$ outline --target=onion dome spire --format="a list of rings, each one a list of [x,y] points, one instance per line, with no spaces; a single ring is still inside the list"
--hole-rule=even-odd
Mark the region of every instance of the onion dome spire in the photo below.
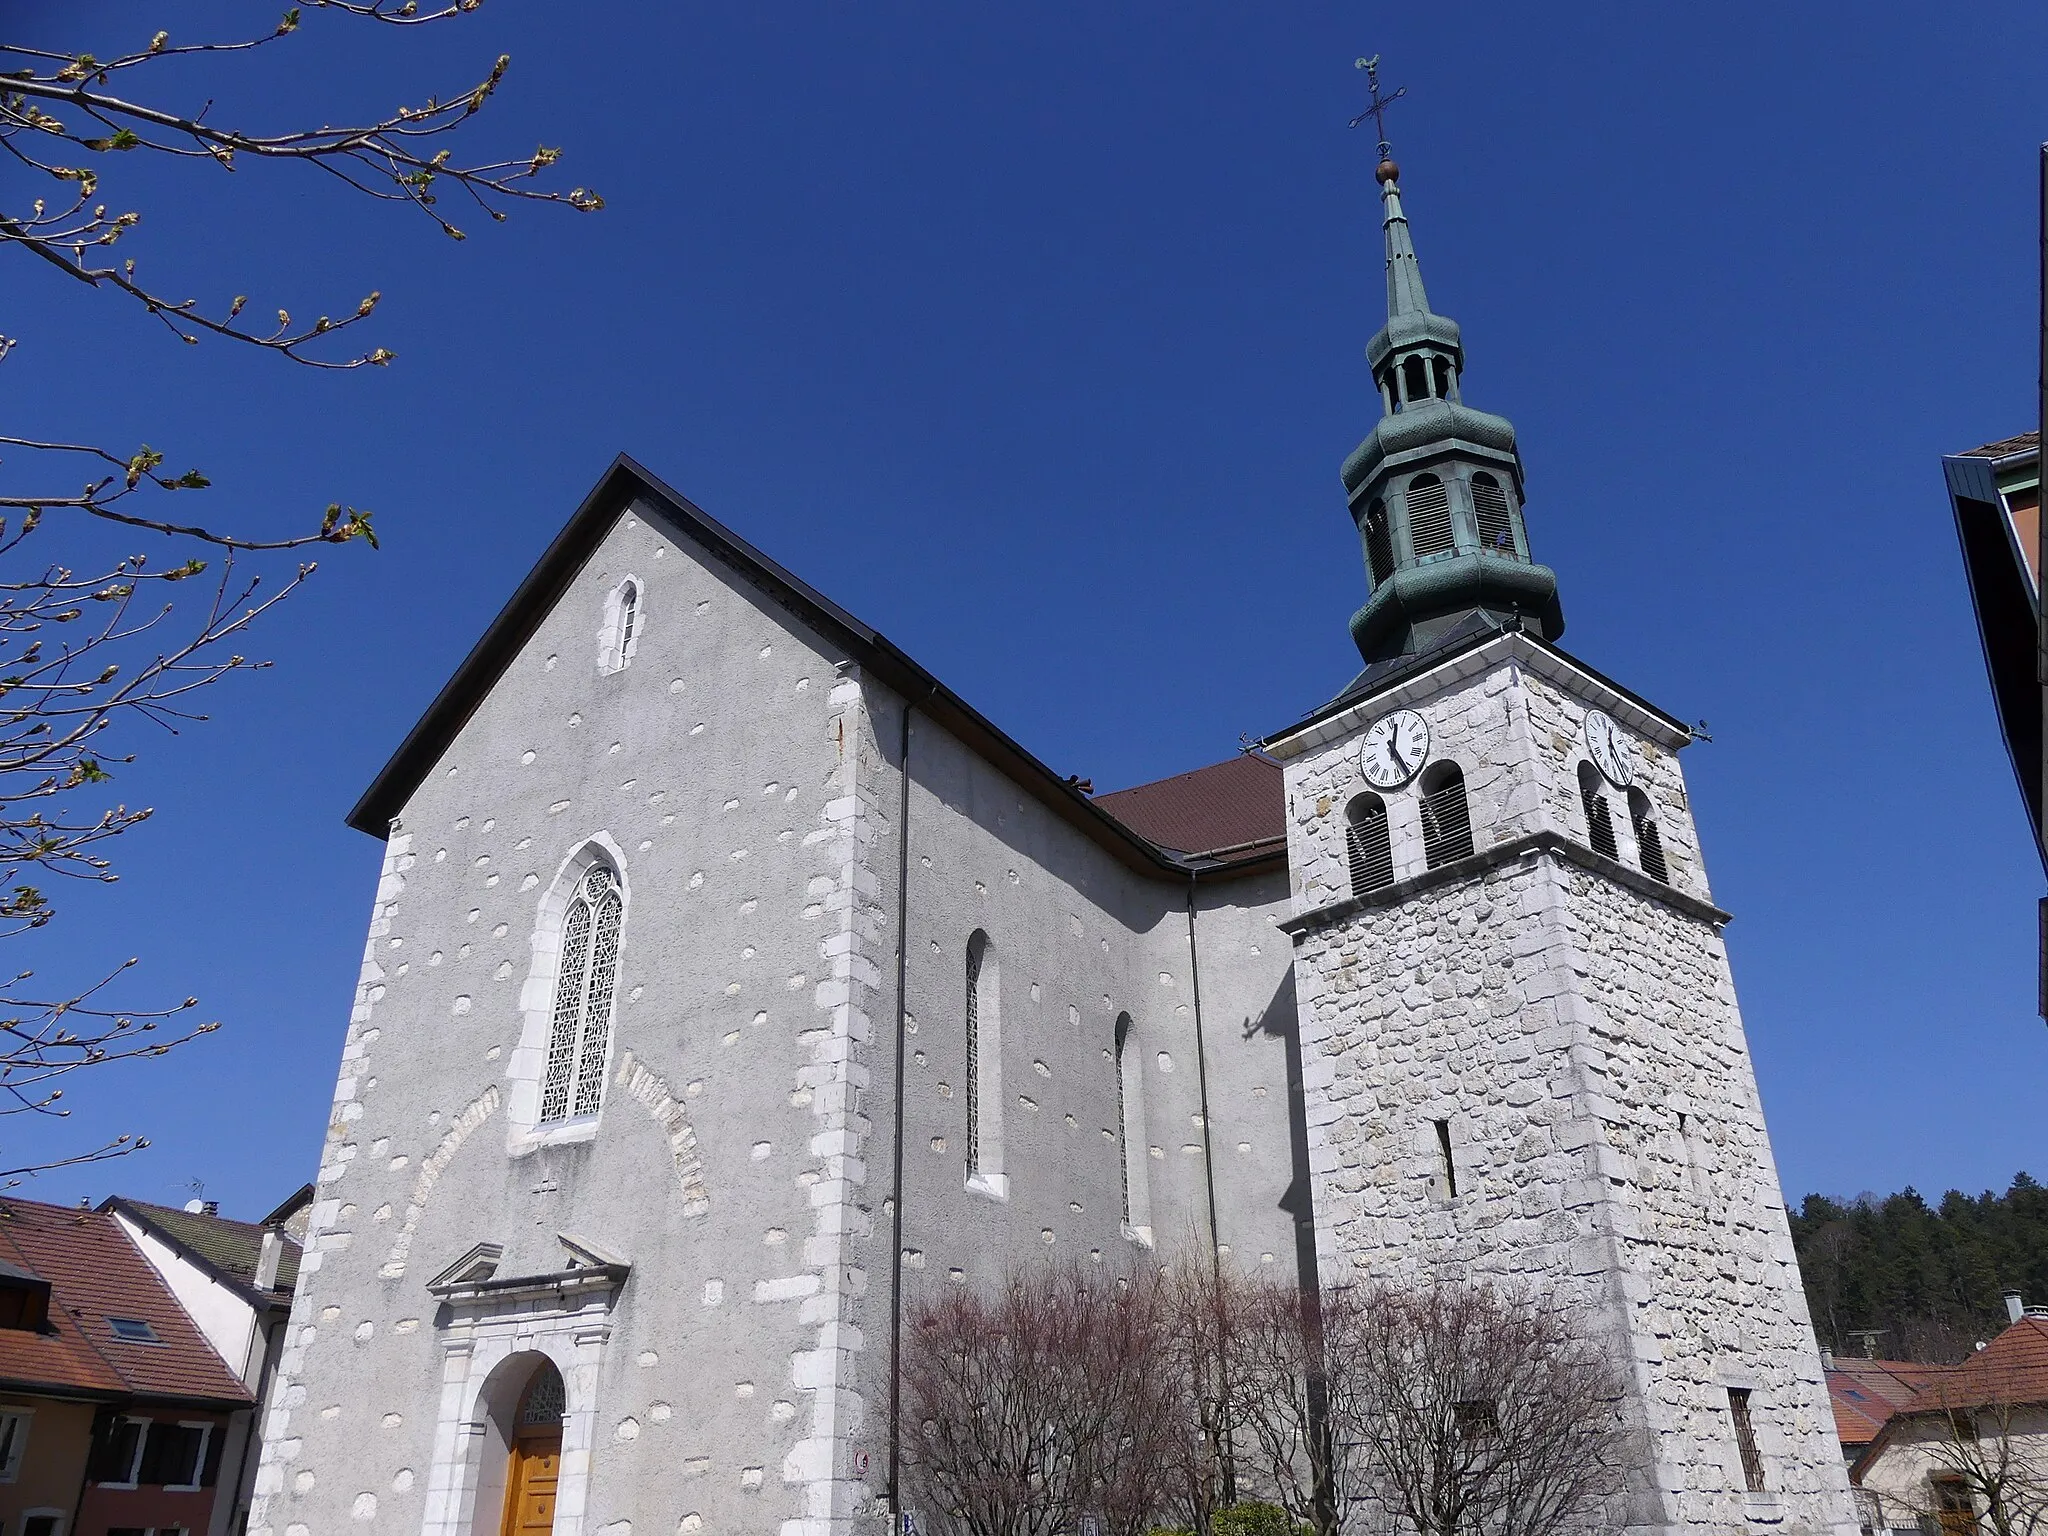
[[[1554,640],[1564,630],[1554,571],[1531,560],[1523,514],[1523,471],[1511,422],[1463,405],[1460,388],[1465,359],[1459,325],[1430,308],[1384,127],[1384,110],[1406,91],[1381,94],[1375,58],[1357,61],[1368,74],[1373,102],[1352,124],[1372,119],[1380,130],[1377,179],[1381,195],[1388,303],[1388,320],[1367,344],[1367,359],[1382,400],[1383,418],[1343,465],[1343,480],[1363,548],[1372,595],[1350,622],[1353,639],[1368,664],[1431,649],[1476,618],[1496,626],[1514,623]]]

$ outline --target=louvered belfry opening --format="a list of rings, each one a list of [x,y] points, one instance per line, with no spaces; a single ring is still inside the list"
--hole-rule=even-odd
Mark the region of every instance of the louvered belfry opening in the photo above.
[[[1472,476],[1471,485],[1479,541],[1482,549],[1511,556],[1517,554],[1506,493],[1495,476],[1479,471]]]
[[[1447,486],[1435,475],[1422,475],[1410,482],[1407,491],[1407,507],[1410,538],[1414,556],[1418,561],[1451,552],[1454,547],[1451,512]]]
[[[1473,840],[1464,779],[1461,769],[1453,762],[1436,765],[1426,777],[1424,792],[1420,798],[1426,864],[1432,869],[1472,854]]]
[[[1643,872],[1661,883],[1670,884],[1667,864],[1661,842],[1661,835],[1647,796],[1639,789],[1631,789],[1629,796],[1630,815],[1637,843],[1639,864]]]
[[[1361,896],[1391,884],[1395,878],[1387,806],[1378,795],[1366,794],[1355,798],[1347,808],[1347,851],[1352,895]]]
[[[1610,858],[1618,858],[1619,854],[1609,805],[1599,774],[1592,764],[1582,762],[1578,769],[1580,792],[1588,826],[1589,842],[1594,851]]]
[[[1365,538],[1371,578],[1375,585],[1386,581],[1394,571],[1394,558],[1390,524],[1384,499],[1374,498],[1368,507],[1365,525]]]

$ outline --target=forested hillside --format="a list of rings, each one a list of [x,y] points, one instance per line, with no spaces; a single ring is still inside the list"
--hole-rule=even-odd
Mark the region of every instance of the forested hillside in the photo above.
[[[1819,1342],[1837,1353],[1935,1361],[1956,1361],[2007,1325],[2002,1292],[2017,1288],[2029,1304],[2048,1305],[2048,1189],[2021,1172],[2006,1193],[1972,1197],[1952,1190],[1932,1207],[1912,1188],[1887,1197],[1862,1196],[1848,1202],[1810,1194],[1790,1220]],[[1873,1342],[1857,1336],[1866,1329],[1879,1331]]]

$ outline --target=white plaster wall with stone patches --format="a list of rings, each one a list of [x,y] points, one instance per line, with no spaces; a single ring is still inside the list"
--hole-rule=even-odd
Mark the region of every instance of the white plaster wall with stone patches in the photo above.
[[[575,1452],[588,1497],[574,1522],[582,1533],[844,1529],[843,1455],[860,1406],[831,1383],[857,1341],[858,1266],[837,1262],[864,1217],[859,1090],[876,973],[866,801],[847,750],[865,738],[835,651],[716,559],[637,509],[621,518],[406,805],[386,856],[259,1483],[256,1530],[271,1536],[426,1529],[443,1413],[453,1335],[426,1282],[479,1243],[502,1244],[501,1278],[561,1270],[565,1232],[626,1259],[633,1269],[600,1330],[580,1323],[569,1412],[588,1415],[589,1444]],[[538,1144],[507,1126],[538,905],[566,859],[597,843],[611,850],[628,893],[604,1108],[588,1140]],[[626,667],[601,672],[601,615],[628,570],[640,583],[639,629]]]
[[[1515,639],[1482,657],[1359,713],[1347,728],[1275,747],[1288,761],[1290,830],[1302,879],[1294,921],[1309,1152],[1320,1261],[1327,1281],[1358,1274],[1403,1282],[1480,1278],[1529,1289],[1574,1310],[1628,1367],[1633,1424],[1647,1438],[1626,1521],[1643,1529],[1823,1531],[1850,1523],[1847,1493],[1726,961],[1714,919],[1550,852],[1489,863],[1486,849],[1524,833],[1552,830],[1583,843],[1571,740],[1588,705],[1622,706],[1598,689],[1537,675]],[[1357,737],[1377,713],[1398,703],[1421,710],[1432,723],[1432,757],[1453,756],[1466,770],[1477,853],[1469,866],[1427,877],[1389,904],[1352,905],[1342,860],[1342,805],[1360,789]],[[1669,847],[1691,871],[1679,888],[1704,896],[1704,878],[1673,759],[1638,742]],[[1728,1409],[1728,1388],[1748,1388],[1769,1477],[1766,1495],[1747,1494]]]

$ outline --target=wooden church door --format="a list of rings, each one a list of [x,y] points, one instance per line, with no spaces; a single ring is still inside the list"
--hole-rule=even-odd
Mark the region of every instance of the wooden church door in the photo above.
[[[502,1536],[549,1536],[553,1529],[562,1441],[563,1383],[559,1373],[551,1363],[541,1365],[521,1399],[507,1472]]]

